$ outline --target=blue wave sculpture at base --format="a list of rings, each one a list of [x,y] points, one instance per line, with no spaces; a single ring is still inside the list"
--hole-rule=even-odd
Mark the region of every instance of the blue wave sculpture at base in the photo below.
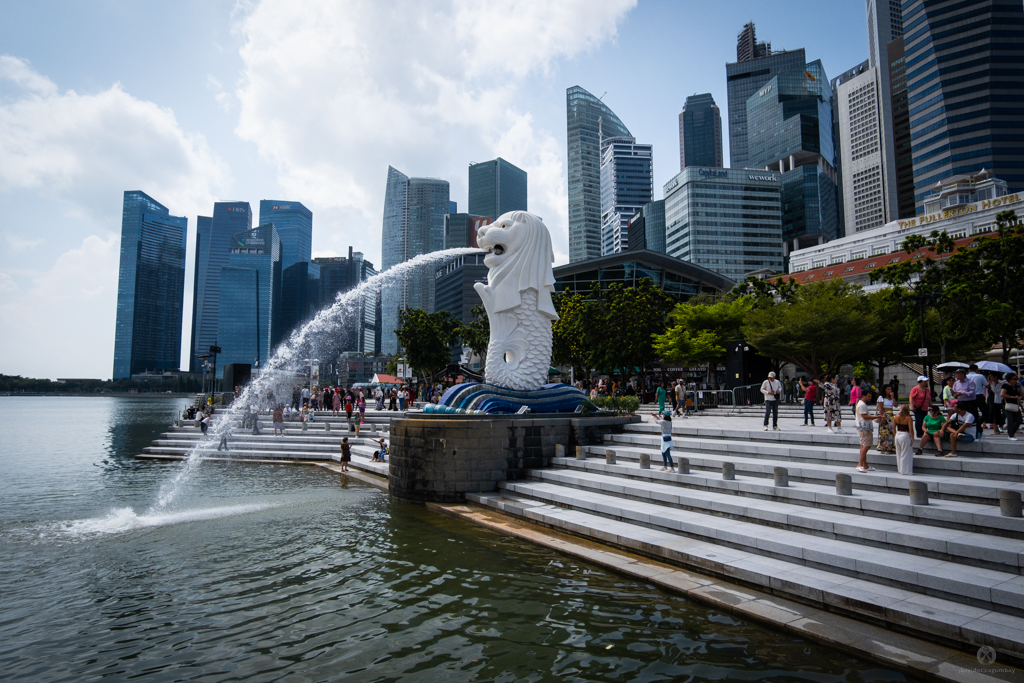
[[[437,414],[516,414],[525,406],[533,413],[573,413],[587,399],[585,394],[572,386],[561,384],[548,384],[538,389],[530,390],[517,390],[485,383],[467,383],[453,386],[444,393],[438,404],[426,406],[423,412]]]

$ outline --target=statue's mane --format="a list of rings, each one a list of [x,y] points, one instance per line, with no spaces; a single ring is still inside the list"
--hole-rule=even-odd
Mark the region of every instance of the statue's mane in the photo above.
[[[488,272],[488,283],[493,289],[497,311],[504,311],[520,305],[523,291],[534,288],[538,293],[538,310],[550,319],[558,319],[551,300],[551,295],[554,291],[554,278],[551,265],[554,259],[549,231],[539,217],[524,211],[513,211],[502,215],[495,222],[505,219],[525,226],[527,233],[526,239],[510,258]],[[506,279],[511,279],[516,287],[507,286]]]

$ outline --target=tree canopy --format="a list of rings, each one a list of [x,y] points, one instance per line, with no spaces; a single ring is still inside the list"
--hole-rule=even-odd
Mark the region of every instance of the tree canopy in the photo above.
[[[754,304],[753,299],[745,297],[731,297],[704,299],[696,297],[689,302],[677,305],[668,316],[673,325],[665,333],[655,336],[655,349],[666,361],[688,365],[700,365],[714,363],[724,359],[726,351],[724,345],[726,341],[739,338],[743,324]]]
[[[451,359],[451,348],[458,340],[459,321],[448,310],[429,313],[421,309],[413,309],[399,310],[399,326],[395,331],[399,341],[406,351],[406,356],[413,372],[432,382],[436,375],[447,368]]]

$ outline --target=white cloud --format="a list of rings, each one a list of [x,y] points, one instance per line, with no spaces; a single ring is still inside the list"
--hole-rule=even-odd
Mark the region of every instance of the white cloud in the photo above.
[[[0,325],[5,331],[0,337],[0,357],[4,358],[4,373],[31,376],[79,376],[103,378],[111,376],[120,240],[117,234],[105,238],[93,235],[84,239],[80,246],[61,254],[49,269],[30,276],[31,286],[20,290],[10,277],[0,273],[0,291],[12,292],[0,302]],[[4,290],[8,283],[15,288]]]
[[[6,273],[0,273],[0,293],[14,292],[19,290],[18,286],[10,275]]]
[[[44,243],[42,238],[29,239],[12,233],[9,233],[4,236],[8,246],[8,250],[12,253],[17,253],[23,251],[32,249]]]
[[[37,189],[48,197],[68,203],[75,212],[98,223],[110,224],[111,206],[120,206],[120,195],[127,189],[142,189],[181,214],[188,215],[209,211],[216,189],[223,186],[227,177],[226,165],[211,152],[203,136],[183,132],[171,110],[131,96],[118,83],[103,92],[81,95],[71,90],[61,93],[53,82],[33,70],[25,60],[3,55],[0,59],[0,82],[8,81],[24,89],[20,98],[0,104],[0,191]]]
[[[614,37],[617,24],[636,0],[584,1],[517,0],[501,3],[479,0],[321,3],[314,0],[262,0],[241,17],[243,76],[237,95],[241,107],[237,135],[256,144],[262,157],[277,165],[281,187],[289,196],[308,202],[316,209],[318,247],[341,252],[348,243],[365,250],[372,261],[378,260],[386,168],[390,164],[410,175],[444,177],[452,183],[454,199],[463,201],[467,162],[502,156],[530,173],[530,209],[543,216],[552,232],[560,261],[567,250],[564,151],[557,135],[536,128],[523,94],[526,79],[549,73],[557,60],[581,54]]]

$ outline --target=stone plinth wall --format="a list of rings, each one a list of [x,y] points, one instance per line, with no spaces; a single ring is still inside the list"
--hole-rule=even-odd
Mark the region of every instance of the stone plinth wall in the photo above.
[[[625,424],[641,421],[639,417],[570,417],[448,415],[422,414],[392,421],[389,475],[389,490],[395,498],[423,502],[463,502],[466,492],[494,492],[498,481],[522,478],[526,470],[549,465],[557,444],[562,444],[570,451],[577,445],[588,445],[605,433],[620,432]]]

